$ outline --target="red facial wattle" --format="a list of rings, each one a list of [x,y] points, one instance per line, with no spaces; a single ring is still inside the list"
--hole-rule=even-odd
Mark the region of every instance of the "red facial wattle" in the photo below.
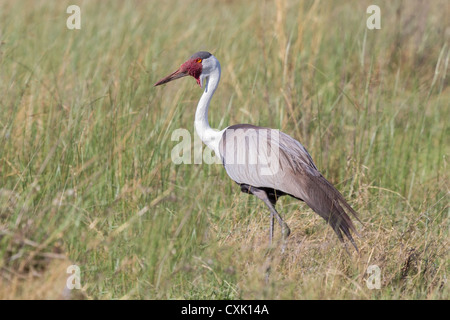
[[[200,80],[200,76],[202,72],[202,66],[201,59],[191,59],[184,63],[180,68],[182,71],[187,73],[196,79],[197,83],[201,86]]]

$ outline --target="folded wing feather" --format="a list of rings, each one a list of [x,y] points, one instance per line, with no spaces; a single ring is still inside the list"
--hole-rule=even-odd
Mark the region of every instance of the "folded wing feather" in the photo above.
[[[239,184],[244,184],[261,188],[270,188],[290,195],[303,201],[330,224],[340,240],[343,241],[342,232],[348,238],[357,250],[351,231],[357,234],[356,230],[346,211],[349,211],[360,221],[355,212],[336,188],[321,175],[306,149],[299,142],[288,135],[277,130],[245,124],[232,126],[226,129],[219,144],[219,150],[222,161],[228,175]]]

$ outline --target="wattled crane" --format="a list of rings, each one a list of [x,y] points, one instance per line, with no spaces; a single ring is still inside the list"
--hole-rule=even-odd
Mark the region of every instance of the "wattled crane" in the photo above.
[[[260,127],[248,124],[239,124],[230,126],[220,131],[211,128],[208,121],[208,111],[211,100],[219,84],[221,73],[220,63],[215,56],[208,52],[202,51],[194,54],[174,72],[156,83],[155,87],[176,79],[191,75],[204,90],[197,107],[195,118],[195,129],[199,137],[221,159],[227,173],[240,187],[243,192],[255,195],[265,203],[270,211],[270,243],[272,242],[274,218],[276,218],[281,227],[283,238],[288,237],[291,231],[274,207],[279,197],[289,195],[304,202],[330,224],[340,240],[344,242],[343,233],[358,251],[351,232],[357,232],[347,212],[349,212],[359,221],[357,214],[340,193],[318,170],[310,155],[302,144],[290,136],[278,130]]]

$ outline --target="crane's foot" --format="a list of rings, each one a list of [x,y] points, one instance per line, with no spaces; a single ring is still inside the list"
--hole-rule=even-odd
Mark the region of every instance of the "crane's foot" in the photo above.
[[[271,268],[270,264],[266,267],[265,274],[265,282],[267,286],[269,283]]]
[[[272,212],[271,211],[270,218],[270,228],[269,233],[270,231],[269,240],[269,245],[271,248],[273,240],[274,226],[274,216]]]
[[[281,223],[282,233],[283,240],[287,240],[287,239],[289,236],[291,231],[290,230],[290,229],[287,224],[284,221]]]
[[[282,232],[282,241],[281,248],[281,252],[283,255],[287,246],[287,238],[289,237],[290,233],[290,229],[287,224],[286,224],[283,220],[281,224]]]

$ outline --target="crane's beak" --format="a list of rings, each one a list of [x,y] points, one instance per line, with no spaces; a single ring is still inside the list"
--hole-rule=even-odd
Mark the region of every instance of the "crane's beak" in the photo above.
[[[174,80],[190,75],[188,73],[180,70],[181,68],[171,74],[155,83],[154,86],[158,86]]]

